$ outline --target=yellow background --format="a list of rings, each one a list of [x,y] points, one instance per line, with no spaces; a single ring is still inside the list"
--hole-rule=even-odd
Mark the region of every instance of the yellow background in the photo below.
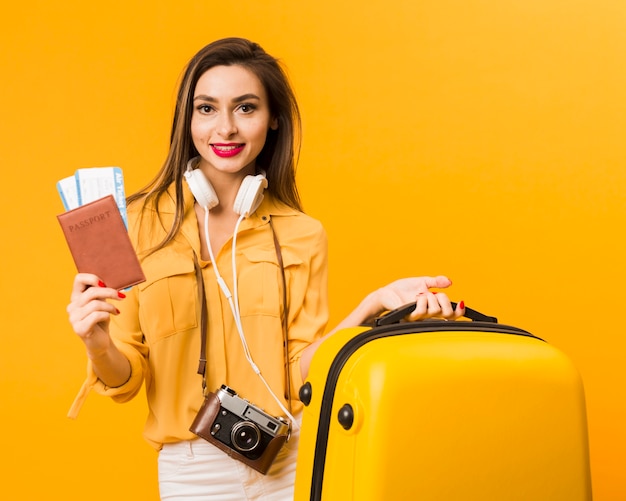
[[[140,436],[146,409],[142,398],[122,406],[92,395],[76,422],[64,416],[84,376],[84,350],[69,328],[65,314],[74,268],[55,216],[63,210],[54,183],[83,167],[118,165],[124,169],[127,194],[139,188],[158,169],[166,151],[176,80],[189,57],[212,39],[234,35],[254,39],[287,64],[304,115],[304,142],[298,176],[306,210],[324,222],[330,237],[332,316],[336,323],[367,291],[406,274],[446,274],[454,280],[451,297],[546,339],[571,357],[583,376],[587,397],[594,495],[597,501],[625,500],[626,439],[624,297],[626,146],[626,3],[622,0],[317,1],[241,0],[237,2],[173,1],[46,2],[9,2],[0,17],[0,147],[3,180],[0,212],[2,219],[0,393],[2,397],[3,489],[12,493],[10,499],[89,499],[157,499],[155,454]]]

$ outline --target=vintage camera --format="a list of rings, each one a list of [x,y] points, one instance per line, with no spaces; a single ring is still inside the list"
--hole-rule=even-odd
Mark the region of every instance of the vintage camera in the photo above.
[[[228,454],[265,474],[282,446],[288,440],[290,425],[283,417],[273,417],[244,399],[240,398],[234,390],[223,384],[217,392],[208,394],[203,405],[190,429],[194,433],[212,443]]]
[[[244,399],[240,398],[234,390],[223,384],[216,394],[220,401],[221,408],[211,428],[210,432],[216,439],[234,449],[250,459],[258,459],[262,455],[270,441],[276,436],[288,432],[288,423],[282,418],[273,417]]]

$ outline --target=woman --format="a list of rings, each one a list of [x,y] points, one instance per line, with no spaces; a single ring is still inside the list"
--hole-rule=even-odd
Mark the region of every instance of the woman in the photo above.
[[[129,232],[148,280],[126,292],[109,288],[95,275],[77,274],[67,312],[74,330],[86,346],[90,372],[70,414],[75,415],[90,389],[121,402],[134,398],[145,380],[149,411],[144,436],[159,452],[159,485],[162,499],[185,499],[194,495],[218,499],[292,499],[297,446],[298,414],[302,406],[296,397],[317,346],[337,329],[357,325],[370,317],[414,300],[418,304],[410,319],[437,317],[453,319],[463,315],[462,303],[454,311],[446,294],[430,292],[429,288],[447,288],[451,283],[445,276],[401,279],[369,294],[336,328],[325,334],[328,316],[326,235],[320,223],[302,212],[295,180],[295,162],[300,121],[296,100],[280,64],[257,44],[238,38],[219,40],[200,50],[188,64],[179,88],[168,156],[152,182],[128,199]],[[291,420],[292,437],[278,454],[266,476],[232,458],[189,430],[208,392],[216,391],[223,384],[270,415]],[[204,343],[207,364],[199,364]]]

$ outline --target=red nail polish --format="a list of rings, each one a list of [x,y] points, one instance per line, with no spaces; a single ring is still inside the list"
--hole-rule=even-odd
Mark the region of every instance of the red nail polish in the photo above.
[[[126,298],[126,295],[123,293],[118,291],[118,297],[124,299],[122,298]]]
[[[98,281],[98,286],[101,287],[106,287],[106,284],[101,280]]]
[[[116,308],[115,312],[116,310],[116,314],[120,315],[118,314],[120,314],[120,310]]]
[[[465,307],[464,301],[461,301],[458,305],[460,309],[466,308]]]

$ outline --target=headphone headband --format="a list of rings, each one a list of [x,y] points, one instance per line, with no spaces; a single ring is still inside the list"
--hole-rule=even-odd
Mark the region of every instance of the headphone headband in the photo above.
[[[234,202],[233,209],[237,214],[247,217],[256,211],[264,198],[263,192],[267,188],[268,183],[263,170],[260,174],[253,176],[246,176],[243,180]],[[188,161],[186,169],[184,173],[184,177],[195,199],[199,205],[206,209],[210,209],[218,205],[219,201],[216,193],[209,181],[204,175],[200,169],[195,166],[199,163],[199,157],[194,157]]]

